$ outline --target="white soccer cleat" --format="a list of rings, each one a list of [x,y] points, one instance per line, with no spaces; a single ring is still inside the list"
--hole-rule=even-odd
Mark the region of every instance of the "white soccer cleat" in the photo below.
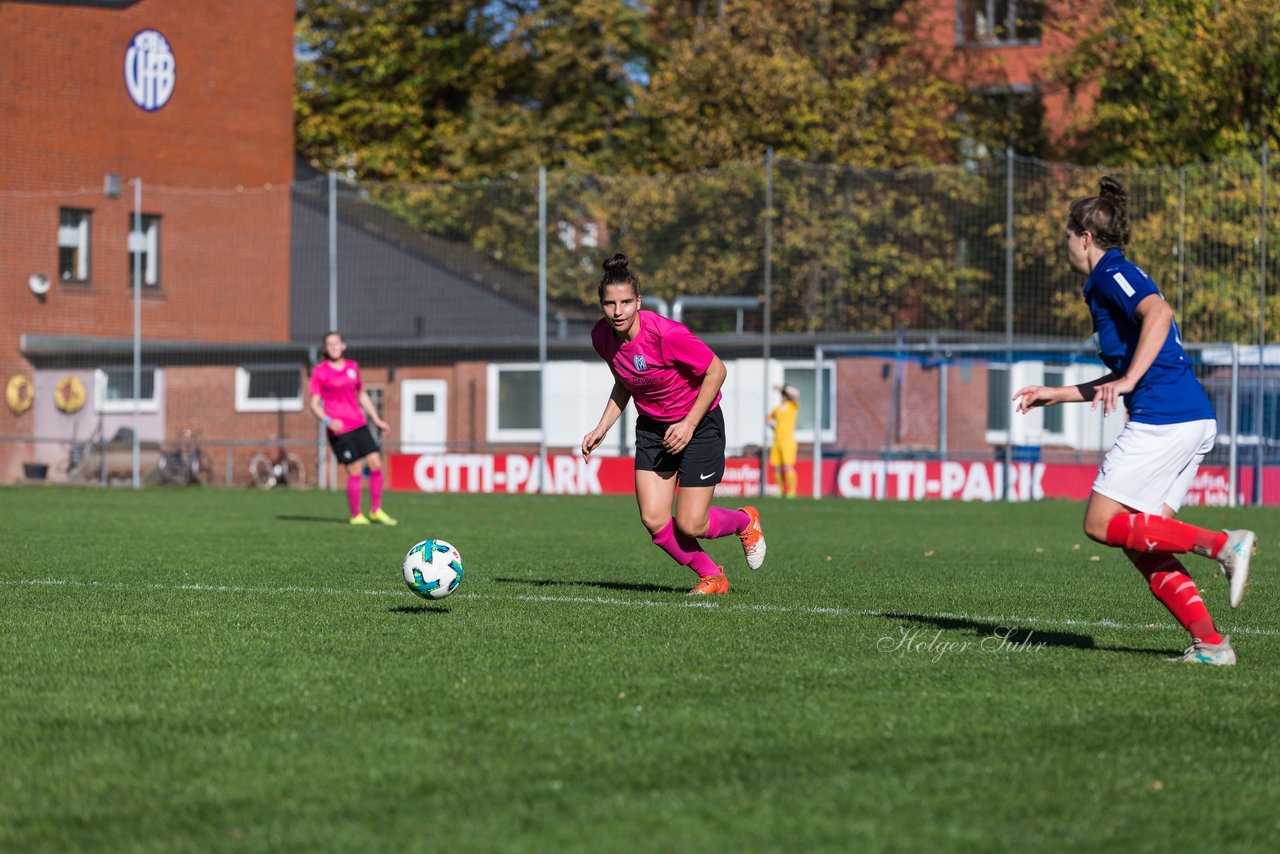
[[[1229,636],[1224,636],[1220,644],[1211,644],[1195,639],[1192,644],[1182,655],[1178,660],[1185,662],[1206,664],[1220,666],[1228,666],[1235,665],[1237,660],[1234,651],[1231,646]]]
[[[1216,558],[1220,564],[1229,583],[1229,603],[1232,608],[1238,608],[1246,594],[1251,558],[1256,550],[1256,536],[1254,532],[1244,529],[1223,531],[1229,536],[1227,541],[1219,552]]]
[[[752,506],[738,508],[747,513],[750,521],[746,529],[738,534],[743,548],[746,561],[750,569],[757,570],[762,566],[767,551],[758,510]]]

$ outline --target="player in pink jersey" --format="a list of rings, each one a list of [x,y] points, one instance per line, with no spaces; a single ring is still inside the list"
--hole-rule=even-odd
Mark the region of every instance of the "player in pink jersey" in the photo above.
[[[325,335],[323,346],[325,359],[313,369],[310,385],[310,409],[325,427],[333,452],[348,472],[347,489],[351,525],[368,525],[371,521],[387,525],[398,523],[381,508],[384,475],[379,446],[369,430],[365,415],[383,432],[389,431],[389,425],[379,415],[361,381],[358,363],[344,357],[346,345],[340,333],[332,331]],[[367,517],[361,510],[363,470],[366,464],[369,470],[370,513]]]
[[[696,540],[738,534],[749,566],[756,570],[762,565],[766,551],[759,514],[753,506],[732,510],[711,505],[715,485],[721,481],[725,466],[725,436],[723,415],[718,405],[726,368],[719,358],[684,325],[641,309],[640,285],[625,255],[616,254],[606,262],[597,291],[604,316],[591,331],[593,347],[609,366],[616,381],[598,425],[584,436],[580,450],[587,460],[622,413],[629,400],[634,399],[638,413],[636,422],[635,489],[642,521],[655,544],[680,564],[690,567],[701,579],[689,595],[716,595],[730,592],[724,571],[701,547]]]

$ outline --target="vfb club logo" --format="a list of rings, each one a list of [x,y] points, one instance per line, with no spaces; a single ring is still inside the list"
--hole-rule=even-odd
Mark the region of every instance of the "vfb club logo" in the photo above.
[[[142,109],[150,112],[160,109],[169,101],[176,83],[176,59],[166,38],[157,30],[148,29],[137,32],[126,52],[124,68],[126,86],[132,100]]]

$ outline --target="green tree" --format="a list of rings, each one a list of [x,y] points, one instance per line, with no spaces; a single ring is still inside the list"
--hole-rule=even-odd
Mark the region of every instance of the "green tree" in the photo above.
[[[899,0],[726,0],[716,3],[664,0],[653,4],[654,44],[653,72],[637,106],[645,121],[651,148],[649,169],[682,171],[759,158],[766,147],[773,147],[779,156],[812,162],[891,166],[953,159],[957,141],[956,126],[948,120],[961,93],[938,73],[930,54],[910,38],[909,5]]]
[[[645,15],[631,5],[607,0],[381,0],[298,0],[297,136],[300,150],[324,166],[350,170],[357,177],[406,181],[494,178],[545,164],[592,163],[615,167],[635,94],[630,68],[644,63]]]
[[[1219,160],[1280,143],[1280,5],[1273,0],[1148,0],[1142,3],[1106,3],[1100,15],[1087,19],[1075,34],[1078,40],[1071,52],[1056,63],[1053,76],[1078,96],[1097,98],[1087,118],[1071,130],[1068,154],[1076,162],[1119,162],[1143,165],[1178,165]]]

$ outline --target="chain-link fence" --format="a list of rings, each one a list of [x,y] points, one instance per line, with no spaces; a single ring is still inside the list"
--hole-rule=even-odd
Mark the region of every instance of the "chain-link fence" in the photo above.
[[[1008,156],[954,167],[885,171],[772,160],[683,175],[603,177],[565,169],[478,184],[362,184],[323,174],[303,175],[289,187],[186,189],[141,185],[138,195],[95,190],[0,193],[4,276],[30,285],[30,304],[13,306],[20,335],[9,347],[10,403],[0,449],[8,474],[105,483],[130,478],[168,480],[195,466],[194,480],[231,485],[249,484],[265,457],[280,484],[334,483],[336,472],[308,406],[308,374],[327,330],[340,329],[376,403],[392,427],[382,440],[389,453],[416,459],[412,476],[448,487],[466,481],[484,455],[569,457],[602,410],[612,379],[588,343],[602,260],[626,252],[644,287],[645,307],[674,316],[704,336],[730,367],[725,400],[731,453],[753,457],[770,439],[764,422],[780,384],[813,386],[820,347],[825,349],[826,425],[815,432],[813,407],[801,408],[802,452],[991,457],[1032,442],[1052,455],[1095,456],[1106,435],[1042,428],[1024,442],[1002,423],[997,398],[1022,375],[1069,378],[1094,369],[1085,356],[1066,358],[1091,332],[1079,278],[1065,264],[1063,229],[1070,200],[1095,193],[1102,174],[1115,175],[1127,188],[1134,237],[1128,255],[1152,275],[1176,311],[1185,342],[1209,346],[1199,367],[1219,406],[1238,420],[1240,446],[1265,447],[1280,436],[1269,346],[1275,339],[1277,260],[1274,173],[1266,151],[1240,160],[1174,169],[1083,168]],[[533,463],[520,482],[521,490],[551,489],[558,463]],[[1241,344],[1225,398],[1221,354]],[[605,454],[629,454],[627,418]],[[422,456],[444,454],[443,474],[422,475]]]

